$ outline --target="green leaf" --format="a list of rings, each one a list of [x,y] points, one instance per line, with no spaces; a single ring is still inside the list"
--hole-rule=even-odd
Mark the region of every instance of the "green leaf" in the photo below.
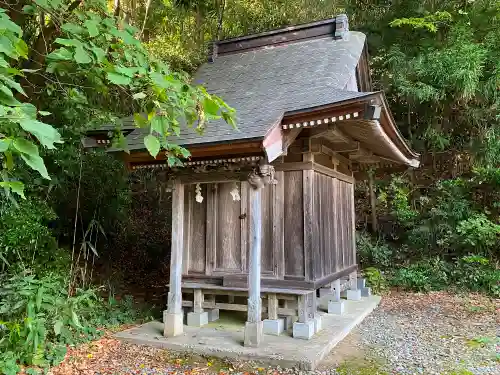
[[[18,55],[23,57],[26,58],[27,58],[28,54],[28,47],[24,40],[20,39],[16,42],[15,47],[15,49]]]
[[[12,170],[14,166],[14,163],[12,154],[10,151],[6,151],[4,152],[5,162],[5,166],[7,170]]]
[[[84,29],[80,26],[73,23],[67,23],[63,25],[62,25],[61,29],[68,33],[73,34],[82,34],[84,31]]]
[[[20,126],[26,131],[34,135],[40,142],[44,146],[50,149],[55,149],[54,143],[63,143],[63,142],[59,133],[55,128],[50,125],[41,122],[36,120],[30,119],[23,119],[19,121]]]
[[[60,335],[61,331],[61,329],[63,326],[63,321],[59,320],[57,320],[54,324],[54,332],[56,336]]]
[[[14,33],[18,36],[20,37],[22,34],[22,30],[20,26],[19,26],[8,18],[9,17],[2,17],[0,18],[1,24],[0,24],[2,29],[8,30]]]
[[[114,84],[121,85],[126,85],[130,84],[131,80],[131,78],[123,75],[111,72],[108,72],[107,75],[108,80],[112,83]]]
[[[42,302],[42,299],[44,291],[44,287],[42,286],[41,285],[38,289],[36,299],[36,304],[37,310],[40,310]]]
[[[138,113],[134,113],[133,118],[134,116],[134,121],[136,125],[136,126],[141,128],[147,126],[148,124],[148,119],[145,118],[145,117]]]
[[[151,129],[152,133],[153,131],[161,135],[165,135],[165,134],[168,129],[168,125],[167,118],[163,116],[157,115],[155,115],[151,120]]]
[[[9,189],[13,192],[19,195],[21,198],[26,199],[24,193],[24,185],[22,182],[18,181],[4,181],[0,182],[0,187],[2,187],[9,190]]]
[[[21,154],[21,158],[25,161],[28,166],[37,171],[38,171],[43,178],[50,180],[50,176],[49,176],[45,165],[43,160],[39,155],[35,155]]]
[[[39,154],[38,147],[30,141],[27,140],[23,138],[17,138],[12,142],[13,146],[18,152],[32,156],[40,155]]]
[[[158,139],[154,136],[150,134],[144,138],[144,143],[146,147],[149,152],[155,159],[158,154],[160,149],[160,143]]]
[[[80,322],[78,316],[75,311],[72,311],[72,320],[75,325],[76,326],[80,328],[82,328],[82,325],[81,327]]]
[[[22,10],[23,12],[27,14],[32,15],[35,13],[36,9],[36,7],[32,5],[25,5]]]
[[[0,55],[0,67],[1,67],[5,68],[10,66],[8,62]]]
[[[56,50],[55,50],[48,55],[47,54],[47,58],[55,60],[62,60],[66,61],[74,59],[73,58],[73,53],[67,49],[63,47],[60,48]]]
[[[99,33],[99,27],[98,29],[99,23],[95,20],[86,20],[84,23],[85,27],[86,27],[90,37],[94,37],[98,35]]]
[[[142,92],[137,93],[133,94],[133,99],[144,99],[146,97],[146,93]]]
[[[0,84],[0,91],[7,95],[8,96],[13,97],[13,93],[12,92],[9,88],[2,84]]]
[[[87,64],[91,62],[92,62],[92,60],[89,54],[85,51],[83,47],[77,47],[75,50],[75,60],[80,64]]]
[[[11,143],[11,139],[7,138],[2,138],[4,139],[0,139],[0,152],[5,152],[9,147]]]
[[[135,73],[137,72],[138,68],[132,67],[133,68],[129,68],[121,66],[116,66],[115,69],[117,72],[131,78],[134,77]]]
[[[92,47],[91,49],[94,54],[96,57],[98,62],[103,62],[106,56],[106,52],[102,49],[99,47]]]
[[[128,32],[124,30],[114,29],[110,30],[111,34],[118,38],[122,39],[122,40],[125,44],[132,45],[140,45],[140,42],[132,35]]]
[[[213,100],[210,98],[205,98],[203,102],[203,107],[206,113],[213,116],[217,116],[219,111],[220,107],[217,102]]]
[[[81,47],[83,46],[82,42],[77,39],[70,39],[58,38],[53,42],[66,46]]]
[[[52,114],[51,112],[45,111],[38,111],[38,114],[41,116],[47,116]]]
[[[25,96],[26,96],[25,92],[24,91],[19,83],[4,75],[0,75],[0,79],[8,86],[15,89],[17,91]]]

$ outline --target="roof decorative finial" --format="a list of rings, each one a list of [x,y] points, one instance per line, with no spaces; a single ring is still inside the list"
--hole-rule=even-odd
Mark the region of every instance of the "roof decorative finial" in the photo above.
[[[341,14],[337,16],[336,17],[336,26],[334,36],[335,39],[346,39],[349,28],[348,18],[346,14]]]
[[[218,47],[217,42],[213,42],[209,45],[208,58],[208,62],[213,63],[218,55]]]

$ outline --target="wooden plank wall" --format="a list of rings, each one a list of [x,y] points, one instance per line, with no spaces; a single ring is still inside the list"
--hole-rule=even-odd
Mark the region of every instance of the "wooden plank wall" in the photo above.
[[[195,185],[185,185],[184,214],[184,235],[183,268],[183,274],[205,274],[206,266],[206,222],[207,200],[207,185],[201,185],[202,190],[203,202],[199,203],[195,201]]]
[[[287,171],[283,173],[284,195],[284,238],[285,260],[285,277],[290,278],[305,279],[304,238],[304,219],[303,196],[303,170],[296,171]]]
[[[314,238],[316,238],[313,255],[313,279],[317,280],[355,264],[355,241],[353,221],[353,185],[349,183],[315,172],[314,177],[314,190],[313,211],[314,221],[313,226]]]
[[[262,275],[266,278],[313,281],[318,280],[356,264],[355,251],[353,184],[314,170],[288,170],[277,172],[279,176],[278,185],[267,185],[262,191]],[[248,252],[251,245],[248,233],[248,227],[252,213],[249,206],[248,182],[237,182],[240,190],[241,201],[234,201],[230,193],[235,186],[235,182],[201,184],[202,189],[203,203],[195,202],[195,184],[188,184],[185,189],[184,242],[184,258],[183,275],[196,275],[219,276],[235,274],[246,274],[248,267]]]

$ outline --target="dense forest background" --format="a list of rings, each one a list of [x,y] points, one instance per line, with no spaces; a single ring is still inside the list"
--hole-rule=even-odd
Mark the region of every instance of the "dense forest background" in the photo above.
[[[231,127],[233,111],[221,100],[189,84],[189,76],[205,58],[208,41],[331,17],[342,12],[349,15],[350,28],[367,33],[375,89],[385,91],[399,127],[411,146],[422,154],[422,168],[394,173],[374,169],[377,210],[373,220],[365,180],[357,184],[358,246],[360,261],[373,286],[381,293],[391,286],[420,291],[444,289],[472,290],[500,297],[500,111],[500,2],[488,0],[456,0],[434,1],[408,0],[129,0],[125,1],[3,0],[0,15],[0,372],[17,373],[20,364],[50,365],[63,359],[66,345],[90,339],[101,332],[98,327],[114,325],[147,316],[128,298],[122,298],[126,291],[161,307],[168,272],[169,204],[163,177],[146,171],[128,174],[120,161],[102,152],[83,152],[81,145],[82,134],[104,123],[118,122],[121,116],[142,112],[153,114],[139,123],[160,131],[144,140],[150,153],[167,152],[170,163],[176,163],[186,151],[166,142],[166,135],[182,131],[176,119],[182,117],[202,129],[212,117],[223,116]],[[124,138],[116,132],[115,143],[119,147]]]

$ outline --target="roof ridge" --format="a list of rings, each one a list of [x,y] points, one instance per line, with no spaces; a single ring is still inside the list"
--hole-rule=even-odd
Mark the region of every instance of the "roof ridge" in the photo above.
[[[213,62],[217,56],[234,53],[238,53],[262,47],[285,43],[300,41],[307,39],[313,39],[327,36],[331,36],[335,39],[343,39],[347,32],[349,31],[348,18],[344,13],[332,18],[294,26],[290,26],[269,31],[218,41],[212,42],[209,49],[209,61]]]

